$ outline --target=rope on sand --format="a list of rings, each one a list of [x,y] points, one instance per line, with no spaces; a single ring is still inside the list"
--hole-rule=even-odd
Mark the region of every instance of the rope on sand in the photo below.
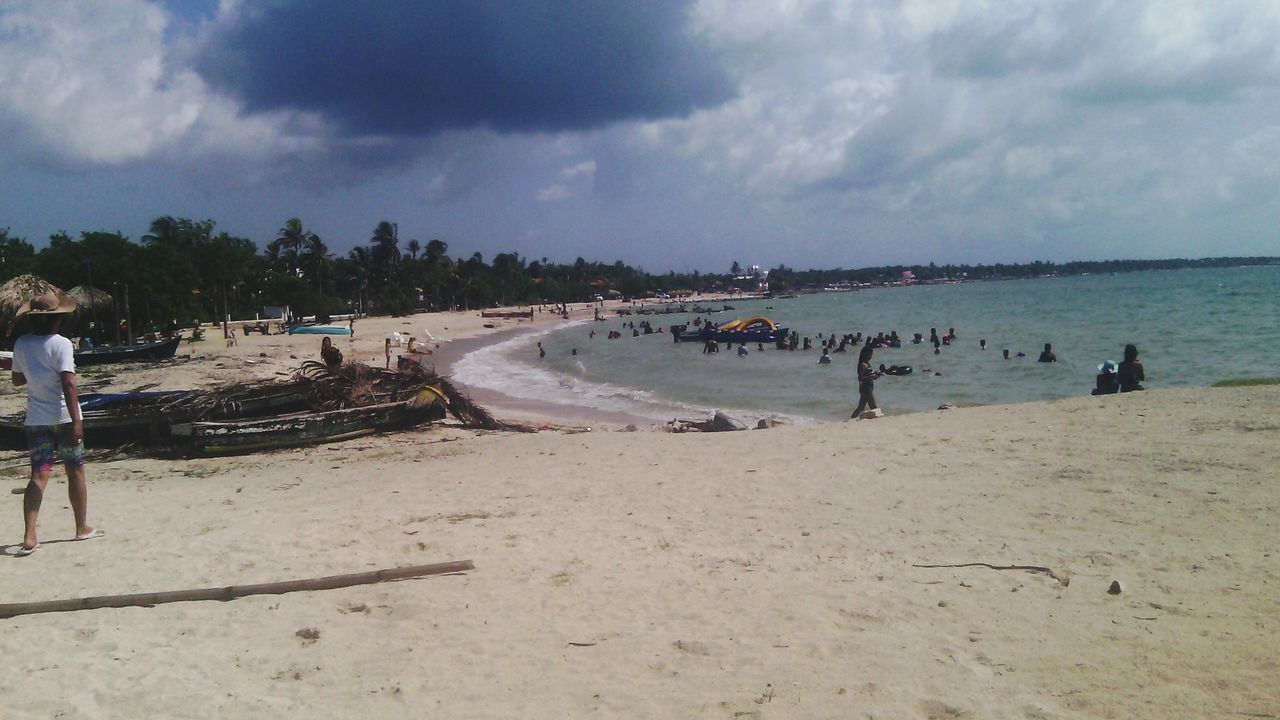
[[[475,568],[471,560],[383,569],[375,571],[278,582],[174,591],[75,598],[71,599],[22,603],[0,604],[0,619],[29,614],[76,611],[102,608],[145,607],[166,603],[213,600],[228,601],[246,596],[332,589],[434,575],[463,572]]]

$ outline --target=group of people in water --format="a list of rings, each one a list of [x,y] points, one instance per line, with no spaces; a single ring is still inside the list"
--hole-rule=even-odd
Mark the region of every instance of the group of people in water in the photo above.
[[[861,333],[830,334],[818,333],[817,338],[821,351],[818,363],[826,366],[833,362],[832,353],[845,353],[849,347],[860,347],[857,365],[859,400],[851,418],[877,417],[882,415],[874,394],[875,381],[885,375],[902,376],[913,374],[911,365],[873,365],[873,353],[878,348],[901,348],[903,340],[896,330],[869,335]],[[1130,343],[1124,347],[1124,360],[1118,364],[1109,360],[1098,366],[1094,395],[1128,392],[1142,390],[1145,377],[1136,346]],[[793,350],[814,348],[813,338],[792,332],[776,341],[778,349]],[[928,342],[933,345],[935,355],[959,338],[953,326],[941,335],[935,327],[930,329]],[[623,322],[623,328],[632,330],[633,337],[656,332],[646,320],[639,323]],[[1057,358],[1051,343],[1045,343],[1037,361],[1044,363],[1057,363]],[[713,338],[704,340],[702,354],[719,353],[721,347]],[[1019,351],[1013,356],[1006,347],[1002,352],[1004,360],[1026,357],[1026,353]],[[748,343],[738,343],[738,357],[749,356]],[[918,345],[925,342],[924,333],[914,333],[911,342]],[[609,339],[621,338],[622,332],[609,330]],[[980,350],[987,350],[987,340],[979,339]],[[539,356],[544,357],[546,353],[539,342]],[[694,326],[702,325],[701,318],[695,318]],[[757,349],[764,351],[764,343],[757,343]],[[594,337],[596,333],[593,329],[589,336]],[[731,350],[734,342],[727,345]]]

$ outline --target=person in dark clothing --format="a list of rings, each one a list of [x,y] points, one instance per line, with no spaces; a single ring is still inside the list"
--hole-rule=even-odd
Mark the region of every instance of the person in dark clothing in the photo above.
[[[1112,360],[1108,360],[1098,366],[1099,372],[1096,378],[1096,386],[1092,393],[1094,395],[1114,394],[1120,391],[1120,386],[1118,378],[1116,365]]]
[[[1119,364],[1118,373],[1118,379],[1121,392],[1141,391],[1145,388],[1140,384],[1145,380],[1145,376],[1142,363],[1138,359],[1138,351],[1135,345],[1127,344],[1124,350],[1124,360]]]
[[[1052,347],[1050,343],[1045,343],[1044,348],[1038,359],[1038,362],[1047,363],[1056,363],[1056,355],[1052,352]]]
[[[860,352],[857,368],[859,383],[859,403],[850,418],[859,418],[864,410],[879,410],[874,394],[874,380],[880,377],[880,373],[873,369],[872,364],[873,347],[868,343]]]
[[[343,359],[342,353],[332,343],[331,338],[326,336],[322,340],[322,344],[320,353],[323,363],[330,368],[336,368],[342,365]]]

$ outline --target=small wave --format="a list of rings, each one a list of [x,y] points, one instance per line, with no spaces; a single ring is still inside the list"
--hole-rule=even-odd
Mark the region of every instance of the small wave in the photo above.
[[[460,382],[471,387],[488,389],[511,397],[634,415],[662,421],[681,414],[704,413],[706,409],[679,403],[660,401],[646,391],[584,380],[520,362],[514,356],[551,331],[511,339],[470,352],[453,365],[452,374]]]
[[[464,385],[494,391],[510,397],[626,414],[663,422],[675,417],[710,416],[716,409],[660,398],[645,390],[586,380],[528,364],[519,360],[538,339],[567,326],[562,325],[557,328],[521,336],[481,348],[466,355],[452,366],[452,376]],[[722,408],[727,412],[745,417],[766,417],[782,418],[798,423],[809,422],[812,418]],[[580,361],[575,361],[579,370],[585,372],[586,368]]]

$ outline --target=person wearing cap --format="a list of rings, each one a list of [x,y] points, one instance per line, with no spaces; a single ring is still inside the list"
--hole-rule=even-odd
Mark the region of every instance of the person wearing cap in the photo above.
[[[31,479],[25,490],[23,507],[25,531],[23,541],[16,554],[22,556],[29,555],[38,548],[37,521],[45,489],[56,457],[62,462],[68,478],[68,491],[75,522],[75,540],[92,539],[103,534],[87,524],[87,491],[83,454],[83,430],[77,390],[73,348],[70,340],[57,333],[61,320],[75,309],[75,301],[63,294],[50,292],[34,298],[17,313],[30,329],[15,341],[13,356],[12,373],[14,385],[27,387],[27,407],[25,427],[31,462]]]

